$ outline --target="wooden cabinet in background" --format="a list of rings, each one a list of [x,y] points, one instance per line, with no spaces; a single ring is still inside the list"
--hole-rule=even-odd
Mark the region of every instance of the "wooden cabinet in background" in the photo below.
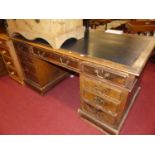
[[[20,64],[19,63],[17,56],[14,50],[14,48],[12,42],[6,34],[0,34],[0,52],[2,56],[3,61],[6,67],[7,71],[8,72],[10,77],[15,80],[21,84],[24,84],[23,77],[23,75]]]
[[[52,87],[62,80],[68,76],[68,73],[59,67],[38,58],[33,54],[33,47],[27,44],[21,42],[15,41],[13,41],[15,49],[20,60],[21,65],[25,76],[25,82],[30,86],[42,94],[43,94],[47,91]]]

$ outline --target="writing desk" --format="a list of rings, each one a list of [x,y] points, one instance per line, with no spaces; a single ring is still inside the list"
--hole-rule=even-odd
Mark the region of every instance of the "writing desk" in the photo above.
[[[121,127],[130,109],[139,90],[139,86],[138,82],[142,71],[149,57],[154,46],[154,39],[147,37],[136,36],[126,35],[122,35],[110,34],[99,31],[94,30],[86,34],[85,38],[78,40],[69,40],[64,43],[60,49],[54,49],[51,47],[44,44],[39,44],[34,42],[26,41],[22,39],[12,38],[16,51],[20,50],[24,50],[29,47],[29,52],[36,58],[76,72],[80,74],[80,94],[81,102],[78,110],[81,116],[85,118],[105,131],[112,134],[118,134]]]

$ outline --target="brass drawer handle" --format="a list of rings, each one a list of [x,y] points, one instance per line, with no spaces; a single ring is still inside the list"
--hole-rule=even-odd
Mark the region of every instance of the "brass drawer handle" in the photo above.
[[[4,50],[3,49],[2,54],[6,54],[6,51]]]
[[[69,60],[64,61],[60,56],[60,60],[61,64],[66,65],[70,64],[69,63]]]
[[[105,73],[104,76],[104,78],[109,78],[110,77],[110,73]]]
[[[45,53],[46,52],[42,52],[38,50],[38,51],[32,53],[36,54],[41,57],[44,57]]]
[[[6,62],[7,65],[11,65],[11,62],[7,61],[9,62]]]
[[[0,44],[2,44],[2,41],[0,41]]]
[[[97,70],[95,70],[95,72],[97,76],[97,77],[102,78],[103,78],[103,77],[99,75],[99,71]]]
[[[95,96],[93,100],[94,103],[96,104],[100,104],[104,105],[106,102],[101,98],[97,96]]]
[[[13,72],[10,72],[10,75],[15,75],[15,72],[11,71]]]
[[[108,72],[104,73],[104,75],[102,76],[100,75],[99,70],[95,70],[95,72],[97,76],[97,77],[101,78],[105,78],[105,79],[110,77],[110,73],[106,73]],[[101,73],[103,74],[103,69]]]

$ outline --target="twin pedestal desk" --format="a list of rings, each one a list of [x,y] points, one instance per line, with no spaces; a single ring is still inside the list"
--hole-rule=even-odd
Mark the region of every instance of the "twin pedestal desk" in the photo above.
[[[105,33],[101,31],[90,31],[83,39],[77,40],[70,39],[64,43],[60,49],[54,49],[43,42],[41,43],[30,42],[20,38],[11,38],[14,46],[14,50],[17,54],[19,60],[24,74],[24,81],[42,94],[43,94],[50,88],[69,75],[68,70],[70,70],[79,73],[80,79],[80,94],[81,102],[78,111],[81,116],[108,133],[113,134],[118,134],[123,123],[140,89],[139,84],[140,75],[154,47],[154,39],[148,37],[125,35],[120,35]]]

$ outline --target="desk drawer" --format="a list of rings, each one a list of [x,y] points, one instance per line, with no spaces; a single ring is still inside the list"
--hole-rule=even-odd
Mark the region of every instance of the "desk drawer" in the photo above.
[[[127,81],[128,77],[128,74],[120,73],[118,73],[109,69],[102,67],[101,67],[97,65],[93,65],[90,63],[83,63],[82,66],[82,72],[83,72],[89,75],[96,77],[100,79],[104,79],[105,80],[113,83],[118,85],[125,86],[126,86]]]
[[[87,102],[87,103],[100,110],[108,114],[113,116],[117,116],[117,112],[119,104],[113,103],[113,102],[108,100],[104,98],[94,94],[83,89],[82,92],[82,99]]]
[[[117,89],[117,88],[113,86],[109,86],[109,85],[99,80],[95,80],[94,78],[90,78],[86,76],[82,76],[82,74],[80,78],[83,89],[85,88],[90,91],[95,93],[97,95],[101,95],[99,96],[105,95],[110,97],[116,100],[121,101],[122,99],[123,91],[121,89]]]
[[[67,68],[70,68],[74,70],[79,70],[79,61],[77,59],[73,58],[63,55],[58,54],[58,53],[47,51],[41,49],[35,48],[33,48],[34,54],[42,58],[57,64],[63,66]]]
[[[114,117],[110,115],[109,115],[106,113],[98,109],[97,109],[94,107],[90,105],[85,102],[82,102],[80,107],[82,111],[83,111],[88,114],[92,117],[104,123],[104,122],[111,125],[114,125],[116,121],[116,117]]]

